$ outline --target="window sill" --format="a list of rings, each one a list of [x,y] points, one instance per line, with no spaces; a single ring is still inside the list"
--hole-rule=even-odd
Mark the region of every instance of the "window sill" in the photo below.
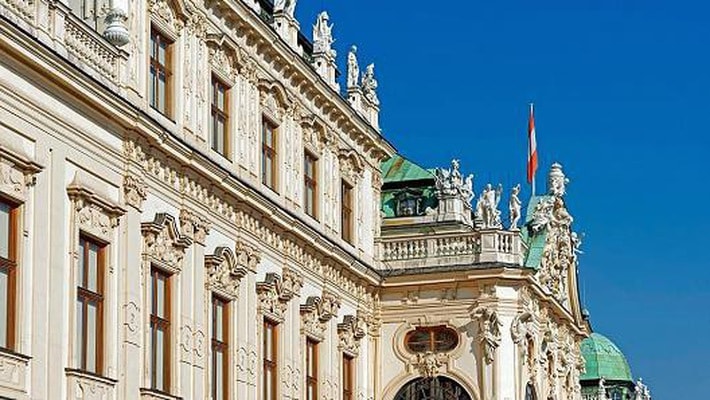
[[[176,396],[174,396],[168,393],[163,392],[158,390],[145,388],[140,389],[141,400],[180,400],[183,398]]]
[[[65,371],[67,378],[67,386],[70,392],[69,398],[81,398],[87,390],[100,399],[109,398],[113,398],[117,380],[97,375],[89,372],[66,368]]]
[[[2,365],[3,372],[0,377],[0,388],[14,390],[12,391],[25,392],[27,389],[26,384],[28,380],[29,370],[29,363],[30,357],[20,354],[19,354],[7,349],[0,349],[0,365]]]

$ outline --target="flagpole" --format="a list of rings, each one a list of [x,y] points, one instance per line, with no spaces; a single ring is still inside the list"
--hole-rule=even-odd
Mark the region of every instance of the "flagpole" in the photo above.
[[[536,188],[535,181],[536,171],[534,170],[533,169],[531,183],[531,188],[532,196],[535,196]],[[530,162],[532,155],[531,143],[531,139],[532,138],[528,137],[528,162]],[[529,118],[533,118],[534,112],[534,105],[531,101],[531,103],[529,103],[530,109],[530,114]]]

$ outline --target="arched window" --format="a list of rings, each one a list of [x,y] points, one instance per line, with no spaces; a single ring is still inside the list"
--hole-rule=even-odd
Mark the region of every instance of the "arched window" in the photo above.
[[[435,377],[433,378],[418,378],[408,383],[402,387],[394,398],[396,400],[471,400],[471,397],[462,386],[453,380],[445,377]]]
[[[405,338],[405,342],[408,349],[414,353],[424,353],[429,351],[434,352],[444,352],[453,350],[458,344],[458,333],[453,329],[442,326],[434,327],[419,327],[412,331],[408,332]]]

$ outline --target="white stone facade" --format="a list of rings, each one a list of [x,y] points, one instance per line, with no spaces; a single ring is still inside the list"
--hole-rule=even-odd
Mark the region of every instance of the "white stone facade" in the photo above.
[[[277,11],[271,26],[260,17],[260,1],[196,2],[184,0],[116,1],[113,6],[125,11],[130,42],[119,49],[70,11],[70,5],[58,0],[0,0],[0,197],[19,209],[14,348],[0,351],[0,396],[16,399],[211,399],[211,293],[229,300],[228,399],[263,400],[263,319],[277,323],[277,399],[306,399],[304,350],[307,338],[318,341],[318,397],[324,400],[343,399],[343,356],[354,357],[352,399],[392,400],[405,383],[422,376],[447,376],[459,383],[473,399],[523,400],[527,383],[534,384],[539,398],[580,399],[578,343],[588,329],[580,316],[572,267],[563,302],[539,282],[534,271],[522,267],[526,250],[517,231],[498,229],[443,232],[440,237],[407,232],[388,237],[381,236],[379,164],[395,153],[394,148],[379,134],[374,75],[366,88],[348,87],[350,102],[338,93],[330,52],[322,75],[305,59],[295,31],[299,26],[292,13]],[[83,235],[105,244],[102,374],[83,373],[75,356],[78,244]],[[163,393],[150,389],[150,268],[171,273],[169,347],[170,384]],[[148,45],[151,25],[172,41],[172,110],[170,119],[148,104]],[[229,146],[227,158],[211,150],[209,132],[211,75],[229,85]],[[407,332],[422,326],[447,326],[459,333],[458,346],[450,352],[424,356],[413,354],[403,345]],[[261,132],[264,119],[278,126],[276,189],[261,184]],[[318,155],[317,219],[304,212],[304,151]],[[341,183],[344,179],[353,189],[353,238],[347,242],[341,235]],[[408,268],[463,265],[440,273],[406,272]],[[474,267],[497,262],[491,269]],[[391,276],[390,268],[406,271]]]

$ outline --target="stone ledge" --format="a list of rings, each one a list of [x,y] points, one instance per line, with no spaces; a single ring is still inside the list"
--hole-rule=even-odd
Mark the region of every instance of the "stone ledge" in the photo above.
[[[69,399],[96,400],[114,400],[116,397],[115,388],[117,380],[74,369],[65,369],[67,380],[67,384],[69,395]]]
[[[26,383],[27,381],[30,357],[0,348],[0,395],[9,394],[26,397],[27,390]]]

